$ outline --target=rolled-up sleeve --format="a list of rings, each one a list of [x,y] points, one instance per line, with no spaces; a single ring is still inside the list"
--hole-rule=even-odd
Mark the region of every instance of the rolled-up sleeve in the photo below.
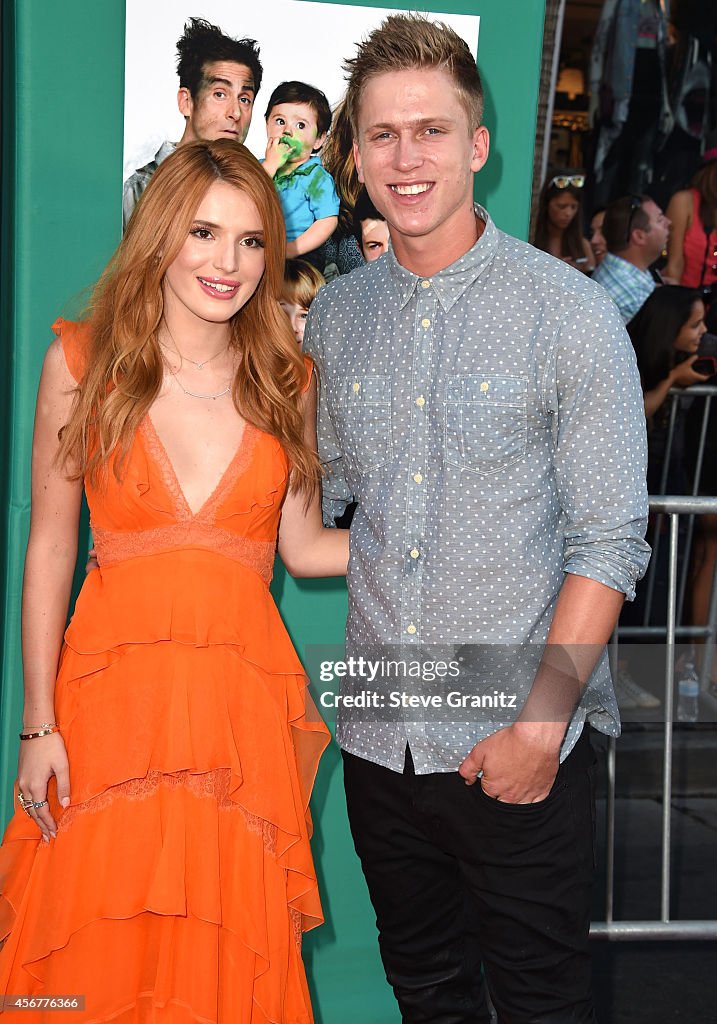
[[[552,344],[546,370],[547,407],[553,419],[554,469],[564,520],[564,572],[593,579],[625,594],[628,600],[634,600],[636,583],[646,571],[651,550],[644,539],[647,524],[648,504],[646,481],[647,444],[643,400],[634,352],[615,305],[604,295],[596,293],[594,297],[577,305],[563,318]]]
[[[319,384],[319,396],[317,416],[318,453],[324,472],[322,479],[322,507],[324,526],[335,527],[335,519],[342,515],[353,498],[350,488],[345,478],[343,454],[338,442],[332,420],[329,413],[325,383],[327,379],[325,358],[321,337],[321,324],[320,303],[317,298],[311,305],[305,329],[303,350],[313,358],[317,369]]]

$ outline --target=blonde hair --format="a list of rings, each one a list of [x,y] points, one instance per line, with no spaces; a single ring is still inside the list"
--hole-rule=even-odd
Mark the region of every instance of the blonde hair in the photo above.
[[[327,284],[324,276],[312,265],[304,260],[296,259],[290,259],[285,262],[285,267],[281,298],[287,303],[308,309],[320,288]]]
[[[358,133],[358,115],[362,91],[368,80],[380,74],[402,70],[429,68],[445,70],[452,76],[460,100],[467,114],[471,131],[481,125],[483,114],[483,89],[475,59],[464,40],[451,28],[443,22],[435,22],[417,14],[392,14],[359,45],[356,57],[344,61],[344,68],[348,78],[348,87],[345,99],[347,115],[352,127],[354,138]]]
[[[318,457],[304,442],[301,396],[306,384],[306,370],[286,317],[278,304],[283,282],[285,231],[281,208],[272,181],[249,151],[230,139],[184,144],[160,165],[135,209],[121,243],[94,290],[88,312],[90,342],[86,371],[78,388],[70,420],[61,433],[58,462],[97,482],[115,452],[114,472],[119,477],[137,429],[159,393],[165,370],[157,334],[164,312],[162,284],[165,273],[180,252],[203,197],[214,182],[223,181],[245,193],[257,206],[264,232],[265,271],[255,293],[230,321],[230,343],[241,354],[232,388],[235,407],[247,421],[280,440],[292,465],[292,488],[311,494],[320,477]]]

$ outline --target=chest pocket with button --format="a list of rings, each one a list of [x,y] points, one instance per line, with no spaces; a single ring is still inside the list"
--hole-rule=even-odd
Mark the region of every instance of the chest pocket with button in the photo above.
[[[445,442],[446,458],[449,463],[462,469],[481,475],[495,475],[524,457],[527,445],[527,378],[509,375],[487,373],[448,377],[446,387],[446,413]]]
[[[391,417],[391,382],[389,377],[376,375],[368,376],[357,375],[338,379],[336,386],[335,398],[337,409],[335,428],[340,447],[346,456],[363,470],[374,469],[383,465],[390,459],[392,452]]]

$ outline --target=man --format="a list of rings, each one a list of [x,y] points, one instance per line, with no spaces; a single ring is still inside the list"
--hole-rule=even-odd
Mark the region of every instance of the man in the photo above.
[[[449,723],[416,710],[397,719],[346,707],[338,718],[350,822],[376,914],[383,962],[406,1023],[465,1024],[487,1021],[481,962],[500,1021],[515,1024],[593,1021],[587,942],[593,862],[589,745],[584,720],[615,736],[620,726],[603,651],[623,602],[646,567],[645,426],[633,351],[616,310],[603,291],[574,269],[499,231],[482,208],[473,206],[473,178],[488,159],[489,136],[482,124],[482,89],[474,58],[453,30],[417,16],[392,15],[362,44],[349,66],[348,102],[358,174],[389,226],[392,246],[384,256],[321,290],[310,310],[305,347],[315,357],[321,383],[319,434],[323,460],[329,464],[324,497],[335,515],[354,494],[346,653],[354,657],[390,645],[407,660],[453,645],[479,661],[547,647],[519,720],[508,726],[459,711]]]
[[[608,251],[592,278],[604,287],[616,303],[625,323],[629,322],[641,307],[658,284],[648,269],[665,251],[671,223],[657,204],[647,196],[627,196],[614,201],[606,208],[602,230]]]
[[[190,18],[177,44],[177,68],[180,85],[177,97],[179,112],[185,117],[185,129],[179,143],[164,142],[151,162],[135,171],[125,182],[123,192],[123,229],[126,227],[135,205],[160,163],[180,145],[191,141],[231,138],[243,144],[250,127],[254,101],[261,85],[262,71],[256,40],[247,39],[236,40],[224,34],[218,27],[200,18]]]

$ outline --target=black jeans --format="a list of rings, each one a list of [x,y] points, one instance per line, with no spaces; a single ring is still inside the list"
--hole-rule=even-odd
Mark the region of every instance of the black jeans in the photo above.
[[[586,729],[559,771],[549,796],[538,804],[510,805],[485,796],[479,782],[469,788],[457,773],[415,774],[409,750],[403,775],[344,752],[345,785],[351,829],[376,914],[381,953],[387,977],[394,990],[405,1024],[484,1024],[488,1019],[481,968],[482,964],[500,1024],[583,1024],[595,1021],[591,995],[588,938],[594,858],[594,820],[593,755]]]

